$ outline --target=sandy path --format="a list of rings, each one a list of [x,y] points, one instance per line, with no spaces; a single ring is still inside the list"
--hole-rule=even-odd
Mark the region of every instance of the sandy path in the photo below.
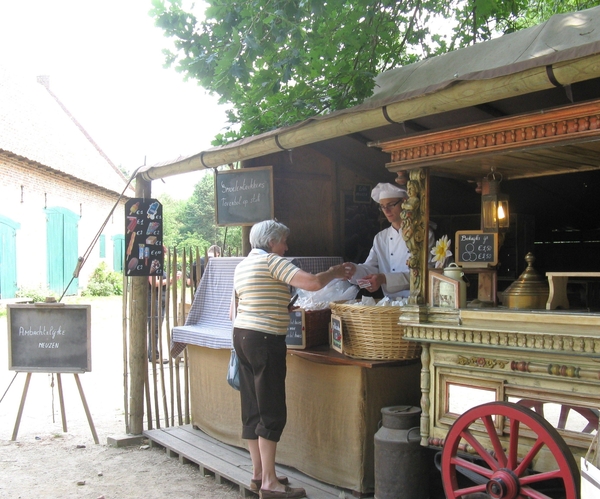
[[[0,498],[22,499],[91,498],[176,498],[238,498],[238,488],[215,484],[213,478],[202,476],[194,466],[181,464],[158,449],[142,449],[138,446],[119,449],[106,446],[107,437],[124,435],[121,298],[98,298],[79,302],[92,304],[92,372],[79,375],[100,442],[95,444],[72,373],[62,377],[68,431],[64,434],[62,427],[56,377],[45,373],[33,373],[16,442],[11,441],[26,375],[8,370],[7,335],[6,317],[0,317],[0,396],[5,395],[0,404]]]

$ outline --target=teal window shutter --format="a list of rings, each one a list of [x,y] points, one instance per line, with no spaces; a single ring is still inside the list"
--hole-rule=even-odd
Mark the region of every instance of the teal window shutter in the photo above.
[[[113,237],[113,270],[117,272],[122,272],[124,267],[125,249],[125,240],[123,234],[119,234],[114,236]]]
[[[105,235],[101,234],[99,238],[99,257],[101,258],[105,258],[106,256],[106,246]]]

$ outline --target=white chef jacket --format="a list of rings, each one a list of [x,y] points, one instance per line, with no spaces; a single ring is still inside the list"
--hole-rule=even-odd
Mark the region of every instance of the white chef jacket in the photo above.
[[[409,268],[407,263],[410,253],[402,236],[402,232],[390,226],[377,234],[374,239],[373,245],[365,262],[357,265],[357,269],[350,282],[357,285],[357,279],[361,279],[370,274],[383,273],[386,277],[386,283],[382,285],[383,294],[390,298],[408,297],[410,293],[410,287]],[[429,246],[433,247],[434,239],[433,231],[429,230]]]

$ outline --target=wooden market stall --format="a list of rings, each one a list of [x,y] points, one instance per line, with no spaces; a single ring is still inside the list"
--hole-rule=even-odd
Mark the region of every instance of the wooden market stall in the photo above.
[[[141,175],[146,181],[242,160],[244,168],[273,166],[275,216],[292,229],[288,253],[305,257],[338,256],[361,262],[380,227],[375,208],[364,195],[376,182],[397,181],[411,187],[411,202],[405,209],[411,254],[411,298],[399,317],[407,338],[422,343],[421,365],[408,362],[390,365],[351,360],[329,351],[295,351],[288,354],[290,419],[277,454],[283,462],[327,482],[361,494],[372,489],[372,429],[382,406],[403,403],[422,405],[421,433],[423,446],[440,446],[465,407],[460,400],[509,401],[540,410],[558,403],[557,427],[575,456],[589,445],[600,402],[597,362],[600,357],[600,299],[594,273],[599,272],[600,148],[600,31],[591,28],[600,22],[600,7],[574,14],[555,16],[546,24],[379,75],[374,95],[362,105],[194,155],[171,164],[145,168]],[[481,231],[482,194],[487,195],[485,181],[493,172],[502,174],[501,191],[510,194],[510,227],[495,232],[497,256],[493,265],[468,267],[479,293],[470,292],[467,308],[441,307],[430,296],[426,226],[437,223],[436,238],[445,235],[454,240],[458,231]],[[229,355],[226,349],[211,349],[188,340],[195,425],[225,442],[240,446],[237,399],[225,383],[224,370]],[[547,272],[568,289],[542,309],[509,309],[504,294],[527,268],[526,254],[535,253],[535,267],[545,281]],[[572,432],[566,425],[560,406],[587,419],[586,431]],[[498,435],[509,434],[502,422],[520,417],[519,410],[499,416],[493,424]],[[556,436],[544,424],[545,435]]]

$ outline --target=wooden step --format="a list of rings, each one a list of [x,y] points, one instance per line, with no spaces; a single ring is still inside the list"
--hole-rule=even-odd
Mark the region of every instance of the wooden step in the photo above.
[[[239,487],[241,497],[257,497],[257,494],[251,491],[249,486],[252,475],[252,465],[249,452],[245,449],[227,445],[188,425],[143,431],[144,436],[150,440],[151,445],[164,448],[170,457],[178,458],[184,464],[195,463],[203,475],[213,475],[217,483],[232,483]],[[357,496],[351,492],[325,484],[303,474],[293,468],[281,466],[277,466],[277,474],[288,476],[291,487],[301,487],[305,489],[309,499],[341,499]]]

